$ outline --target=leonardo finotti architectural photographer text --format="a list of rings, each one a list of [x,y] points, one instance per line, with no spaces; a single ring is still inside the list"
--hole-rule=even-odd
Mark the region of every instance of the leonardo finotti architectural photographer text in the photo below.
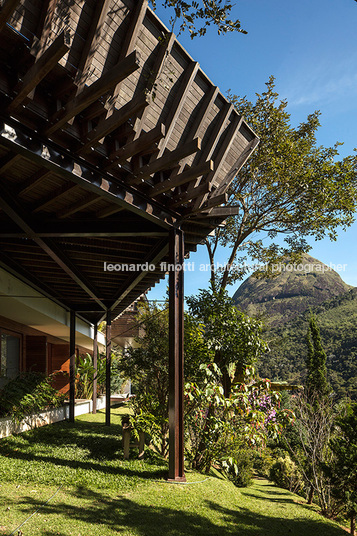
[[[261,264],[246,264],[248,263],[233,264],[229,270],[241,273],[250,273],[268,271],[272,273],[291,272],[306,272],[304,273],[317,272],[324,273],[330,271],[342,272],[346,270],[348,264],[335,264],[330,262],[329,265],[318,263],[281,263],[273,264],[269,267]],[[206,264],[202,263],[196,266],[195,262],[191,262],[185,261],[184,266],[171,264],[166,262],[162,262],[157,265],[148,262],[135,264],[111,263],[104,262],[104,271],[113,272],[153,272],[157,269],[163,272],[178,271],[183,270],[189,272],[193,272],[197,269],[201,272],[207,272],[212,270],[216,271],[225,270],[227,265],[223,263]]]

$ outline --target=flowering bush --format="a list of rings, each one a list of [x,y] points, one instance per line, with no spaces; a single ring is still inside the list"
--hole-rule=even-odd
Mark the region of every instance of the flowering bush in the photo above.
[[[225,398],[221,381],[222,373],[216,364],[200,365],[206,375],[204,381],[199,385],[192,383],[186,384],[186,415],[185,420],[186,430],[186,458],[194,468],[208,472],[213,463],[227,465],[227,460],[231,460],[229,474],[238,466],[233,455],[243,445],[261,449],[265,447],[267,439],[277,437],[285,425],[292,421],[294,417],[292,411],[280,409],[280,393],[271,390],[269,380],[256,381],[253,367],[248,367],[246,371],[245,382],[233,385],[229,398]]]

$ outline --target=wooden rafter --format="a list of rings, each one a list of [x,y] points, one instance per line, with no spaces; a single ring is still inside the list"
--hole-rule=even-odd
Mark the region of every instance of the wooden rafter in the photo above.
[[[7,0],[1,9],[0,14],[0,31],[2,30],[20,3],[20,0]]]
[[[0,159],[0,175],[2,175],[18,161],[21,157],[20,155],[16,153],[10,152],[9,154],[4,157]]]
[[[211,172],[208,178],[209,181],[214,183],[216,177],[219,172],[232,145],[242,123],[243,118],[235,113],[234,114],[231,123],[228,128],[223,141],[215,158],[215,171]]]
[[[229,185],[234,178],[245,163],[248,159],[259,143],[259,138],[254,138],[246,147],[244,151],[241,153],[224,180],[215,193],[220,194],[226,191]]]
[[[27,193],[35,188],[47,178],[51,173],[52,172],[47,169],[43,168],[36,172],[32,175],[20,185],[20,188],[17,194],[19,196],[26,195]]]
[[[201,141],[198,137],[190,142],[184,145],[179,147],[173,151],[167,151],[164,155],[150,163],[142,167],[136,177],[132,182],[137,183],[147,178],[151,175],[159,171],[166,169],[171,169],[178,162],[182,159],[186,157],[195,153],[201,149]]]
[[[157,48],[157,53],[155,61],[153,66],[150,72],[150,77],[147,84],[147,91],[152,92],[160,76],[164,66],[167,58],[170,54],[173,46],[175,42],[175,36],[173,33],[165,34],[165,38],[158,43]],[[141,134],[144,127],[147,113],[147,109],[144,109],[141,116],[140,121],[137,127],[136,133],[134,139],[138,138]]]
[[[79,154],[85,153],[103,138],[118,128],[132,117],[136,115],[141,109],[149,105],[151,101],[151,97],[145,93],[142,93],[126,104],[121,108],[114,111],[112,115],[104,119],[93,129],[85,136],[85,142],[80,147],[77,152]]]
[[[211,184],[206,181],[201,185],[188,190],[187,192],[176,195],[173,199],[169,204],[170,207],[174,208],[190,201],[198,197],[205,195],[211,191]]]
[[[129,276],[125,283],[119,290],[113,300],[111,307],[113,309],[117,308],[119,304],[123,301],[133,288],[138,285],[151,270],[143,270],[138,273],[135,273]],[[159,242],[152,250],[143,260],[141,264],[142,264],[155,265],[161,261],[165,256],[168,252],[169,247],[167,239]]]
[[[209,161],[199,166],[194,166],[179,174],[171,180],[169,179],[155,185],[149,193],[149,197],[154,197],[170,190],[177,187],[187,183],[200,176],[206,175],[214,170],[214,165],[213,161]]]
[[[143,21],[146,13],[148,4],[148,0],[136,0],[134,5],[134,9],[129,12],[130,21],[129,26],[125,34],[125,38],[121,48],[119,60],[124,58],[130,54],[134,51],[137,39],[142,26]],[[119,93],[120,88],[122,80],[118,82],[114,89],[112,98],[116,99]]]
[[[6,191],[2,188],[0,192],[0,206],[6,213],[26,234],[29,237],[48,254],[65,273],[84,291],[100,305],[104,309],[106,308],[99,297],[99,293],[92,283],[88,282],[85,277],[65,254],[51,241],[38,237],[33,229],[23,216],[23,208],[15,202],[13,197]]]
[[[175,128],[177,120],[181,112],[188,94],[190,90],[196,75],[199,68],[199,64],[192,61],[189,65],[185,70],[181,81],[180,86],[175,96],[174,101],[171,106],[171,110],[168,117],[165,122],[166,131],[166,135],[164,140],[160,147],[160,150],[158,155],[159,159],[163,154],[166,148],[169,141],[171,135]]]
[[[87,194],[85,198],[79,201],[72,204],[56,213],[56,217],[60,219],[65,218],[74,214],[89,207],[100,200],[99,194],[91,193]]]
[[[83,110],[104,94],[117,83],[125,78],[134,71],[139,68],[139,61],[136,53],[134,52],[123,60],[119,61],[116,66],[109,70],[96,81],[89,86],[84,88],[81,93],[71,100],[49,120],[50,126],[44,130],[44,134],[48,136],[52,135],[55,131],[62,127],[68,120],[77,115]]]
[[[32,45],[32,51],[35,55],[37,57],[41,56],[46,47],[47,41],[51,31],[51,24],[53,19],[55,15],[58,0],[44,0],[39,21],[36,30],[36,36]]]
[[[109,160],[114,160],[105,166],[105,169],[109,169],[117,165],[117,164],[125,162],[129,158],[135,155],[140,153],[144,153],[152,147],[156,143],[165,136],[165,127],[163,124],[159,124],[153,129],[148,132],[142,133],[140,137],[130,142],[116,150],[112,152],[109,156]]]
[[[114,206],[113,205],[106,208],[102,209],[95,214],[95,218],[101,219],[104,218],[108,217],[121,211],[124,210],[122,207]]]
[[[19,107],[27,97],[54,67],[69,49],[67,42],[66,32],[62,32],[55,40],[37,60],[27,72],[23,80],[18,84],[14,90],[17,94],[10,104],[7,109],[8,113],[11,113]]]
[[[55,190],[55,192],[47,196],[36,204],[32,209],[32,213],[35,213],[43,211],[69,194],[72,193],[80,188],[78,185],[71,182],[67,182],[59,188]]]
[[[100,41],[102,27],[111,3],[111,0],[97,0],[95,3],[95,7],[92,16],[91,24],[82,50],[82,54],[78,66],[78,68],[74,82],[78,86],[76,94],[78,95],[82,90],[85,84],[85,83],[95,51]]]

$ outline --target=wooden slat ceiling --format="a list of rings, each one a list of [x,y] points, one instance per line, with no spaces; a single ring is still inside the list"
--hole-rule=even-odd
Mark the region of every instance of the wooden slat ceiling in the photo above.
[[[150,9],[145,0],[5,0],[0,11],[0,246],[0,265],[91,322],[97,322],[108,308],[116,316],[164,275],[159,264],[168,260],[168,233],[173,226],[180,226],[185,234],[185,251],[188,255],[233,210],[221,207],[227,188],[258,143],[254,133]],[[132,264],[155,264],[155,270],[110,273],[103,270],[104,262]]]

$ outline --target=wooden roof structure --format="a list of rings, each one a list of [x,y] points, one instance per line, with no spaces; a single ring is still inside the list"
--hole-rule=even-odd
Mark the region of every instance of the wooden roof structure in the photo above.
[[[234,210],[220,206],[230,183],[258,143],[256,135],[151,10],[145,0],[4,0],[0,13],[0,265],[44,294],[88,321],[96,323],[109,311],[113,319],[138,297],[165,275],[160,269],[160,263],[168,261],[169,231],[179,227],[185,235],[185,256]],[[113,272],[103,271],[104,262],[155,265],[155,269]]]

